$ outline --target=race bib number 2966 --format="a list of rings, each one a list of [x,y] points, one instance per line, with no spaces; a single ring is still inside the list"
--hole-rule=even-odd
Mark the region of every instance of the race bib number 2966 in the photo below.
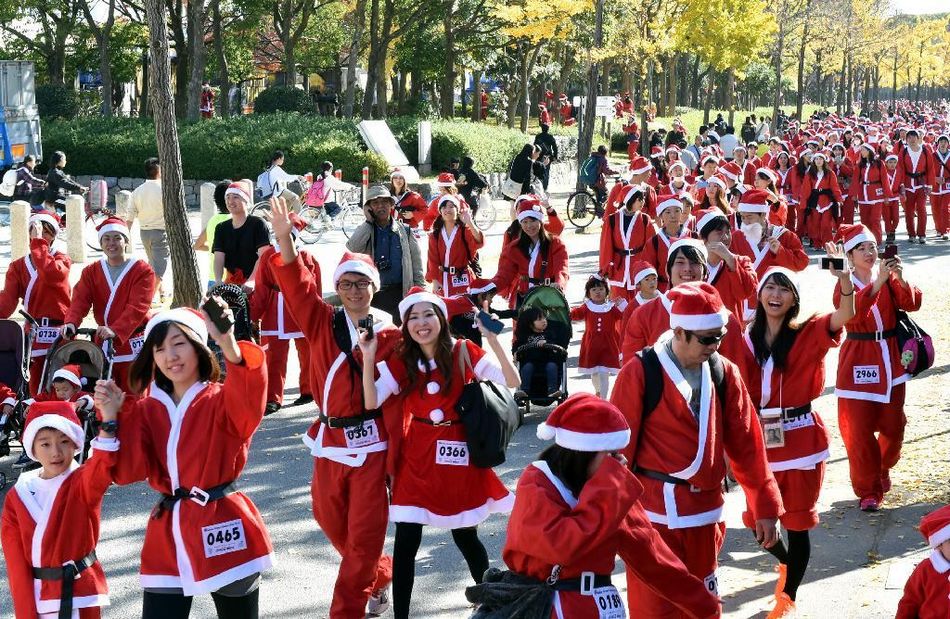
[[[853,366],[853,379],[855,385],[870,384],[876,384],[880,383],[880,373],[879,366],[875,365],[870,365],[866,366]]]

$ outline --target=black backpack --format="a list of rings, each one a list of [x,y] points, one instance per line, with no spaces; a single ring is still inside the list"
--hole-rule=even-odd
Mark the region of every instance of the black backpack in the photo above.
[[[654,347],[647,347],[637,353],[644,369],[644,390],[642,402],[641,428],[648,417],[658,405],[662,397],[663,387],[663,370]],[[711,375],[717,397],[723,410],[726,408],[727,396],[723,363],[718,353],[714,353],[709,359]]]

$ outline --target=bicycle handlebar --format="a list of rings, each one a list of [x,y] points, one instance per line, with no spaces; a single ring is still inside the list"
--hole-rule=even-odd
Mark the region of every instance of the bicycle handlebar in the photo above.
[[[39,327],[39,323],[27,312],[21,309],[19,312],[25,319],[28,323],[34,327]]]

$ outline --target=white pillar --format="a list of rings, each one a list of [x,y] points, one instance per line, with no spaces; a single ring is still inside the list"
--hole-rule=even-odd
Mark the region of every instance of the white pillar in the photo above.
[[[418,125],[418,170],[421,175],[427,175],[431,172],[432,166],[432,126],[431,121],[420,121]]]
[[[29,246],[29,220],[31,209],[29,203],[25,201],[19,200],[11,203],[10,207],[11,221],[10,219],[11,231],[11,261],[25,256],[28,252]]]
[[[201,231],[206,228],[211,218],[217,211],[214,199],[214,193],[216,185],[213,183],[208,182],[200,184],[200,195]]]
[[[131,210],[132,191],[127,190],[120,190],[115,195],[116,211],[116,215],[123,220],[128,221]],[[131,253],[140,241],[140,237],[134,230],[134,221],[130,228],[130,243],[129,252]]]
[[[66,199],[67,237],[67,252],[71,260],[75,263],[84,263],[86,260],[86,245],[83,237],[84,229],[85,211],[84,207],[85,199],[82,195],[69,195]]]

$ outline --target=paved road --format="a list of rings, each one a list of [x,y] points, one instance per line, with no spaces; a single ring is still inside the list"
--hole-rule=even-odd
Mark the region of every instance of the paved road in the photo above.
[[[901,248],[909,277],[924,288],[925,310],[919,318],[934,336],[938,354],[937,367],[909,385],[907,412],[909,420],[905,456],[893,473],[895,487],[883,512],[869,516],[858,511],[848,483],[847,462],[837,427],[835,405],[830,386],[816,403],[832,433],[832,456],[819,506],[823,521],[814,533],[811,569],[799,594],[800,617],[880,618],[893,616],[903,583],[915,563],[923,557],[923,540],[915,529],[920,517],[938,502],[948,502],[947,480],[950,476],[950,428],[946,414],[950,407],[950,384],[946,351],[950,350],[950,290],[948,242]],[[240,485],[261,509],[273,539],[279,565],[266,575],[261,594],[262,617],[326,617],[338,559],[311,517],[309,491],[312,461],[299,438],[315,416],[313,406],[286,409],[265,419],[254,440],[249,461]],[[99,556],[109,576],[112,603],[106,617],[137,617],[141,598],[136,575],[144,525],[155,498],[147,484],[111,488],[104,502]],[[727,496],[728,539],[721,555],[720,585],[727,617],[765,617],[774,583],[773,559],[758,549],[738,518],[745,503],[740,490]],[[470,611],[462,593],[469,579],[461,557],[446,531],[427,529],[419,552],[413,617],[466,617]],[[544,447],[534,432],[547,410],[533,411],[512,441],[508,462],[497,470],[503,481],[513,490],[520,472]],[[580,235],[568,230],[563,237],[570,250],[573,277],[566,292],[569,300],[576,304],[583,297],[583,282],[596,264],[598,232]],[[803,288],[808,291],[803,315],[829,309],[833,279],[813,264],[805,274]],[[479,528],[493,564],[498,566],[505,536],[506,518],[495,515]],[[342,234],[330,235],[315,251],[323,269],[325,286],[342,250]],[[486,274],[494,273],[503,226],[491,230],[483,260]],[[209,598],[196,599],[194,617],[214,616]],[[592,391],[589,380],[576,378],[569,370],[569,391]],[[10,599],[6,587],[0,587],[0,616],[10,616]],[[295,357],[292,353],[287,398],[296,398]],[[575,368],[582,325],[577,326],[568,366]],[[0,272],[8,262],[8,246],[1,247]],[[828,362],[828,385],[833,385],[834,354]],[[385,547],[392,549],[392,526]],[[197,234],[198,221],[195,214],[191,226]],[[0,243],[4,243],[7,230],[0,230]],[[622,570],[614,578],[623,585]],[[198,261],[204,269],[207,263],[202,255]],[[0,579],[6,576],[0,562]],[[0,464],[7,470],[9,459]]]

